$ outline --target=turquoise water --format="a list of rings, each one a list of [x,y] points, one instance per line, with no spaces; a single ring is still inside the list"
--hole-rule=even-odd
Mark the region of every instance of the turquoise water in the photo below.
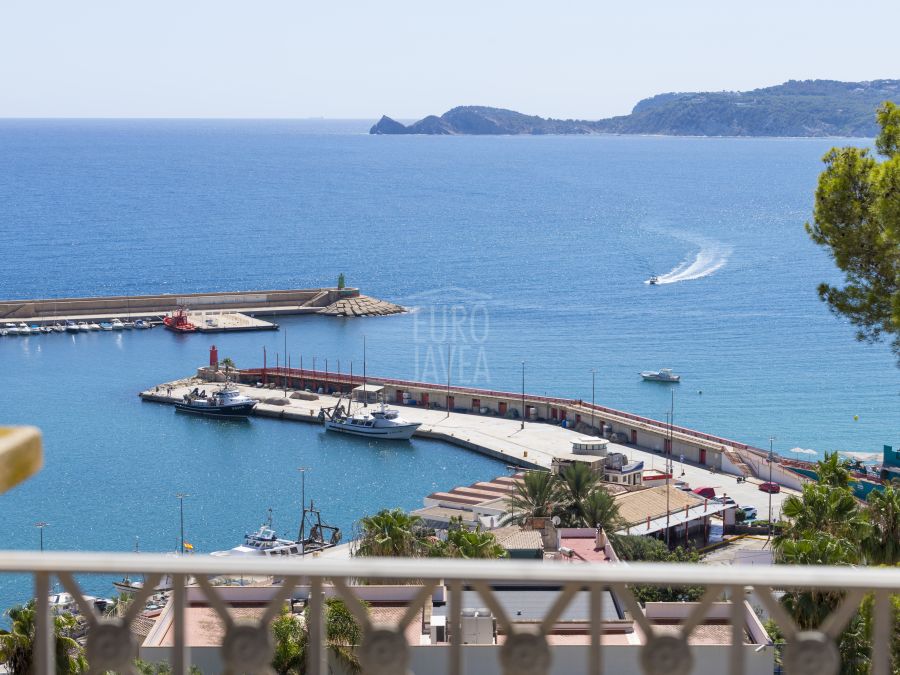
[[[528,390],[591,399],[591,369],[596,369],[596,401],[662,419],[670,404],[669,388],[640,381],[637,371],[669,366],[684,376],[675,400],[677,422],[764,447],[774,435],[775,447],[877,451],[885,443],[900,445],[897,370],[886,346],[855,343],[851,327],[829,314],[814,292],[819,281],[838,279],[831,263],[803,232],[823,154],[832,145],[866,141],[609,137],[369,137],[364,123],[220,122],[2,122],[0,126],[0,238],[0,298],[303,287],[333,284],[340,271],[367,293],[418,308],[405,316],[362,320],[298,317],[284,321],[292,363],[361,367],[363,335],[367,336],[369,372],[444,382],[449,347],[453,382],[517,391],[524,359]],[[36,547],[35,520],[48,520],[47,541],[53,548],[131,549],[135,535],[146,550],[171,550],[177,540],[177,490],[187,491],[188,539],[203,551],[231,546],[274,505],[279,530],[294,528],[299,505],[297,465],[311,465],[307,491],[344,527],[379,506],[416,507],[431,490],[502,474],[503,465],[439,444],[415,441],[408,447],[373,447],[323,436],[317,428],[260,420],[237,426],[175,416],[171,409],[138,402],[137,390],[190,372],[204,362],[211,342],[242,366],[261,365],[263,344],[271,356],[284,350],[284,333],[180,338],[160,331],[0,339],[3,423],[37,423],[46,435],[47,468],[31,482],[1,497],[5,546]],[[643,282],[655,273],[666,283],[653,287]]]

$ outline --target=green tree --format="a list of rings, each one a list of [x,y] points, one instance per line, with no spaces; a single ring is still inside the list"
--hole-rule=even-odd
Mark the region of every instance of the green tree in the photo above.
[[[25,675],[33,670],[35,640],[36,614],[35,604],[33,600],[23,605],[16,606],[6,611],[11,625],[10,630],[0,630],[0,660],[13,675]],[[83,672],[88,670],[83,648],[73,637],[78,623],[72,614],[65,613],[53,617],[56,670],[58,675]]]
[[[273,669],[281,675],[304,675],[307,671],[307,661],[309,650],[309,608],[305,610],[302,618],[291,613],[286,606],[272,624],[275,652],[272,664]],[[354,652],[362,637],[362,630],[350,611],[342,600],[335,598],[326,598],[324,612],[326,647],[333,657],[342,667],[342,672],[355,673],[360,672],[360,664]]]
[[[510,499],[509,511],[504,518],[504,522],[522,524],[534,517],[550,517],[558,510],[561,498],[559,485],[555,475],[546,471],[526,471],[521,481],[516,483]]]
[[[601,487],[597,487],[587,495],[582,505],[583,519],[583,524],[588,527],[602,527],[607,533],[614,532],[620,528],[623,521],[619,513],[618,504],[610,493]]]
[[[497,541],[493,533],[485,531],[479,527],[475,530],[453,529],[448,531],[447,549],[450,557],[470,559],[494,559],[507,557],[508,553]]]
[[[782,507],[782,515],[787,521],[779,535],[775,539],[776,552],[784,542],[806,539],[816,534],[826,534],[836,539],[846,542],[854,549],[869,536],[870,527],[866,515],[860,508],[859,504],[850,491],[842,488],[833,488],[823,484],[805,484],[800,496],[791,495],[786,498]]]
[[[871,527],[866,541],[865,550],[869,564],[897,565],[900,561],[900,489],[888,484],[883,490],[874,490],[868,494],[868,518]]]
[[[838,452],[829,453],[825,452],[824,459],[816,462],[816,472],[819,483],[832,487],[841,488],[849,488],[851,484],[854,480],[849,470],[843,461],[841,460]]]
[[[699,563],[699,557],[696,552],[679,547],[670,551],[664,542],[656,538],[631,535],[618,535],[612,534],[610,540],[620,559],[627,562]],[[705,590],[702,586],[672,587],[634,586],[630,588],[640,603],[668,601],[674,602],[679,601],[690,602],[697,601],[703,594]]]
[[[425,546],[422,535],[422,522],[420,517],[408,514],[400,509],[385,509],[372,516],[364,517],[360,522],[362,531],[354,555],[371,557],[375,556],[388,557],[392,556],[415,557],[424,554]]]
[[[563,503],[560,514],[564,525],[574,527],[585,526],[593,526],[593,523],[587,523],[585,515],[585,501],[598,485],[599,479],[587,464],[580,462],[575,462],[560,470],[559,477],[561,499]]]
[[[828,249],[837,267],[843,272],[845,285],[841,288],[824,283],[818,286],[819,294],[833,312],[846,318],[857,328],[857,339],[873,342],[891,337],[893,350],[900,360],[900,108],[886,101],[877,111],[877,120],[881,129],[876,141],[876,148],[883,161],[876,160],[867,149],[848,147],[831,149],[823,159],[826,167],[820,176],[815,196],[813,224],[806,223],[807,231],[814,242]]]

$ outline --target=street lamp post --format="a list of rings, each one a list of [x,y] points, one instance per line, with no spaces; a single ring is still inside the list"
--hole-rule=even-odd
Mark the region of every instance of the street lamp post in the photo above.
[[[670,481],[669,458],[667,453],[665,459],[666,481],[666,544],[669,545],[670,541]],[[670,413],[666,412],[667,425],[671,430],[670,419]]]
[[[773,443],[775,438],[773,435],[770,439],[770,448],[768,456],[769,471],[769,475],[768,479],[770,483],[768,493],[768,536],[770,540],[773,534],[772,517],[772,493],[771,489],[773,456]]]
[[[595,402],[595,370],[591,368],[592,380],[592,384],[591,417],[591,424],[592,434],[595,427],[595,408],[594,410]]]
[[[305,539],[305,518],[306,514],[305,503],[305,473],[311,467],[302,466],[297,469],[301,474],[301,526],[299,538],[301,545],[301,554],[305,554],[305,544],[303,543]]]
[[[180,536],[179,555],[183,555],[185,546],[184,533],[184,517],[183,502],[185,497],[190,496],[186,493],[179,492],[175,495],[178,500],[179,498],[180,506]]]
[[[525,403],[525,361],[522,361],[522,414],[521,429],[524,430],[525,426],[525,420],[527,413]]]
[[[44,548],[43,533],[43,529],[48,526],[48,522],[40,521],[34,525],[39,529],[40,535],[40,551],[43,552]]]

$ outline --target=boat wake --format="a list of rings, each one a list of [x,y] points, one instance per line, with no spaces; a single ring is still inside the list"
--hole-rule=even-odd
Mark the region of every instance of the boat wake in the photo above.
[[[669,272],[652,278],[643,283],[661,285],[698,279],[708,276],[725,266],[733,250],[732,246],[720,242],[708,241],[699,242],[700,250],[696,253],[693,259],[688,259],[683,261]]]

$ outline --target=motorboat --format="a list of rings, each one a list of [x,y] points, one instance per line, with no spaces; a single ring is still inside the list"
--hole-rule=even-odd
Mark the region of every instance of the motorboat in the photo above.
[[[646,381],[651,381],[675,383],[680,381],[680,375],[674,374],[671,368],[664,368],[657,371],[641,371],[640,376]]]
[[[54,332],[61,333],[66,332],[66,326],[58,322],[55,322],[52,326],[51,328]]]
[[[187,412],[211,416],[232,417],[245,417],[249,415],[257,404],[256,400],[242,394],[237,387],[227,381],[221,388],[209,394],[204,390],[195,389],[183,396],[183,401],[175,403],[176,411]]]
[[[135,327],[135,323],[129,320],[125,320],[127,321],[122,322],[122,327],[129,330],[134,328]]]
[[[65,323],[65,328],[66,332],[72,333],[76,333],[80,331],[80,327],[75,321],[71,320],[67,320]]]
[[[78,330],[82,332],[87,332],[91,330],[91,328],[87,322],[85,321],[81,321],[77,323],[78,329]]]
[[[96,322],[91,322],[89,325],[89,330],[95,331],[97,330],[101,330],[101,326]]]
[[[39,331],[44,334],[49,334],[53,332],[53,328],[49,326],[40,326]]]
[[[103,321],[105,322],[100,322],[100,329],[104,331],[112,331],[113,329],[113,325],[109,322],[107,322]]]
[[[650,285],[657,285],[659,282],[659,277],[655,275],[649,278],[647,282]]]
[[[113,318],[110,323],[112,330],[123,330],[125,327],[122,321],[117,318]]]
[[[32,331],[28,325],[23,322],[18,324],[18,333],[21,335],[30,335]]]
[[[149,322],[143,319],[137,319],[134,323],[134,329],[148,329],[152,327]]]
[[[8,335],[10,334],[6,328],[0,328],[0,337],[4,337]]]
[[[16,324],[12,323],[5,323],[4,328],[7,332],[8,335],[19,335],[19,328]]]
[[[353,414],[344,411],[343,406],[339,403],[334,408],[320,409],[319,418],[324,424],[326,430],[374,438],[379,438],[389,440],[409,440],[422,423],[416,422],[410,422],[401,417],[398,411],[382,402],[370,411],[364,408]]]
[[[269,509],[267,519],[256,532],[245,534],[244,543],[231,549],[212,552],[211,556],[224,557],[260,556],[275,557],[285,557],[309,555],[337,545],[341,539],[340,528],[322,523],[320,512],[315,509],[311,500],[309,509],[304,508],[300,531],[296,540],[278,537],[272,526],[272,508]],[[308,536],[306,534],[306,525],[308,516],[311,523]]]
[[[185,309],[179,308],[178,310],[163,319],[163,323],[166,328],[177,333],[187,333],[196,332],[197,326],[191,322]]]
[[[40,326],[37,324],[32,324],[29,326],[31,333],[32,334],[39,335],[43,333]]]

